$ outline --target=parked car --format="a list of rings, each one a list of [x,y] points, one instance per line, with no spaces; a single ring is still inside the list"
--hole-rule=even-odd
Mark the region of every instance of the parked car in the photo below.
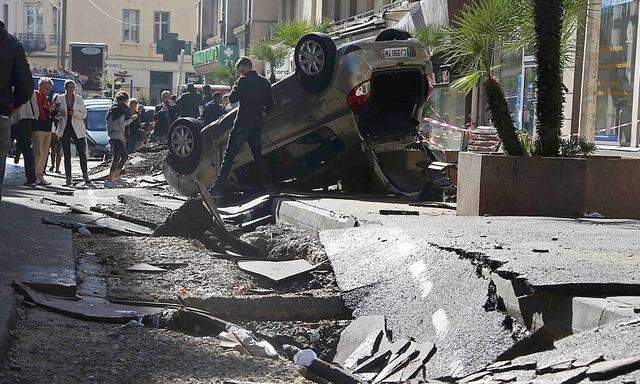
[[[366,189],[377,179],[388,191],[405,195],[418,195],[425,182],[424,164],[431,161],[428,153],[416,140],[422,106],[429,96],[431,90],[428,78],[432,71],[429,53],[422,44],[403,31],[388,29],[373,37],[348,43],[337,49],[332,39],[327,35],[315,33],[305,35],[299,42],[294,53],[297,72],[272,85],[275,107],[265,118],[262,141],[263,152],[270,163],[275,181],[295,183],[302,189],[323,187],[342,180],[343,185]],[[196,119],[180,118],[172,125],[169,132],[169,152],[163,172],[170,185],[184,195],[194,195],[198,191],[194,178],[210,186],[217,174],[236,112],[232,110],[219,120],[204,127]],[[258,169],[245,145],[236,158],[230,180],[239,188],[259,187]]]
[[[87,117],[85,120],[87,131],[87,143],[89,155],[91,157],[103,157],[110,153],[110,148],[105,117],[112,103],[111,99],[85,99],[85,105],[87,109]]]

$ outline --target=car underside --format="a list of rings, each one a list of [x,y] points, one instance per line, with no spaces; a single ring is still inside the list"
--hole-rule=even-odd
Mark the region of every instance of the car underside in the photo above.
[[[424,164],[433,160],[416,139],[422,107],[430,92],[428,77],[431,69],[427,50],[417,40],[409,39],[405,32],[398,31],[377,42],[372,38],[350,43],[336,49],[329,36],[318,34],[305,35],[296,48],[296,72],[274,84],[272,90],[276,106],[265,118],[262,135],[262,152],[266,157],[277,185],[287,189],[308,190],[326,187],[340,182],[346,190],[383,190],[404,195],[417,195],[425,184]],[[215,179],[235,116],[234,110],[206,127],[194,119],[178,119],[169,131],[169,154],[165,167],[165,175],[172,186],[185,195],[195,195],[198,190],[193,180],[197,179],[205,185],[211,185]],[[258,170],[246,145],[235,159],[229,186],[235,189],[249,190],[263,188]]]

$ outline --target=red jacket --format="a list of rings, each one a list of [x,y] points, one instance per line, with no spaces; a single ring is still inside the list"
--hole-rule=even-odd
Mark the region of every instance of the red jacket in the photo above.
[[[35,90],[39,111],[39,121],[42,122],[46,122],[51,119],[50,118],[50,111],[49,113],[50,104],[46,97],[39,90]]]

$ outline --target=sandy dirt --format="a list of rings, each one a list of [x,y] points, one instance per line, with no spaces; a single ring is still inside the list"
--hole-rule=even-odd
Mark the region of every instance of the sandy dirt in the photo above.
[[[312,264],[320,264],[328,261],[326,254],[319,240],[305,231],[286,224],[278,224],[274,225],[268,225],[259,227],[253,232],[242,235],[240,238],[244,241],[255,246],[265,252],[270,260],[285,260],[304,259],[308,261]]]
[[[298,367],[285,360],[273,360],[242,355],[236,352],[223,349],[216,338],[208,337],[193,337],[171,331],[130,325],[121,325],[80,321],[39,309],[21,307],[19,311],[15,343],[10,352],[8,370],[0,374],[0,382],[37,384],[42,383],[137,383],[174,383],[185,384],[210,383],[223,384],[227,379],[265,383],[310,383],[299,374]]]
[[[326,269],[304,275],[288,281],[277,284],[265,278],[248,274],[239,269],[234,261],[217,258],[215,253],[208,250],[197,240],[174,237],[114,237],[94,235],[88,238],[76,236],[74,240],[77,254],[95,253],[107,283],[109,297],[144,301],[175,302],[179,294],[193,297],[251,295],[253,289],[272,289],[273,293],[284,294],[298,293],[305,294],[312,290],[317,294],[339,293],[333,272]],[[175,263],[184,265],[171,268],[166,272],[155,274],[130,272],[125,269],[138,263]]]

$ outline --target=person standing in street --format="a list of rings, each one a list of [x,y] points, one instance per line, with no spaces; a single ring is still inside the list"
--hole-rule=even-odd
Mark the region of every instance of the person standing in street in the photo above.
[[[51,141],[52,125],[52,120],[51,113],[53,109],[52,105],[48,101],[47,96],[53,87],[53,82],[50,78],[42,77],[39,81],[38,90],[35,91],[39,112],[39,116],[36,128],[31,134],[35,163],[35,174],[38,185],[50,185],[51,183],[44,180],[44,174]]]
[[[115,180],[119,179],[122,170],[126,162],[128,155],[125,143],[127,128],[134,121],[139,117],[135,114],[132,114],[128,103],[129,95],[125,92],[120,91],[116,95],[116,101],[109,110],[105,118],[107,122],[107,130],[111,147],[113,154],[112,162],[109,174],[104,185],[108,188],[112,188],[116,187]]]
[[[56,100],[61,97],[58,93],[53,96],[52,103],[53,109],[51,114],[53,126],[51,134],[50,145],[51,165],[49,169],[50,172],[54,172],[55,167],[55,173],[60,174],[60,165],[62,158],[62,153],[61,142],[59,138],[56,133],[59,122],[59,104]]]
[[[203,125],[208,125],[215,121],[226,113],[223,107],[221,106],[222,98],[221,94],[218,92],[214,92],[211,101],[204,105],[202,113],[199,119],[205,124]]]
[[[20,41],[6,31],[4,22],[0,21],[0,200],[2,197],[2,186],[4,179],[7,151],[9,147],[11,139],[11,127],[10,118],[14,110],[29,101],[33,93],[33,81],[31,72],[25,54],[23,47]]]
[[[129,110],[131,115],[135,115],[138,117],[132,121],[127,127],[126,143],[127,153],[130,154],[135,152],[140,138],[141,129],[141,120],[139,115],[137,115],[138,111],[138,102],[135,98],[131,98],[128,103]]]
[[[208,103],[213,100],[213,95],[211,87],[209,84],[204,84],[202,90],[202,105],[203,107]]]
[[[177,104],[180,110],[180,117],[188,117],[197,118],[200,114],[200,107],[202,104],[202,97],[196,90],[194,84],[188,82],[187,87],[187,92],[183,93],[177,101]]]
[[[274,106],[274,102],[271,89],[271,85],[267,79],[259,75],[253,69],[251,59],[242,56],[235,65],[239,76],[229,96],[230,103],[239,103],[239,108],[233,127],[230,132],[222,163],[216,180],[210,191],[213,196],[222,196],[226,182],[231,171],[234,159],[244,143],[248,143],[254,160],[260,170],[265,187],[268,191],[272,190],[271,172],[265,158],[261,153],[261,137],[264,115],[272,110]]]
[[[84,120],[87,116],[87,112],[82,95],[75,93],[76,83],[70,79],[65,82],[65,94],[56,100],[59,104],[60,118],[56,132],[61,141],[64,155],[64,161],[66,180],[66,186],[73,186],[71,163],[71,141],[73,141],[80,160],[80,164],[85,185],[90,186],[91,182],[88,175],[86,154],[87,150],[86,137],[86,128]]]
[[[23,156],[26,181],[23,185],[33,187],[37,183],[35,167],[35,161],[31,135],[37,128],[39,117],[39,111],[36,93],[33,93],[31,98],[11,115],[12,135],[16,140],[16,148]]]
[[[167,91],[163,91],[161,95],[162,103],[156,106],[154,115],[155,125],[153,136],[155,136],[159,142],[163,144],[167,142],[167,135],[170,127],[179,115],[179,110],[176,104],[171,97],[171,93]]]

